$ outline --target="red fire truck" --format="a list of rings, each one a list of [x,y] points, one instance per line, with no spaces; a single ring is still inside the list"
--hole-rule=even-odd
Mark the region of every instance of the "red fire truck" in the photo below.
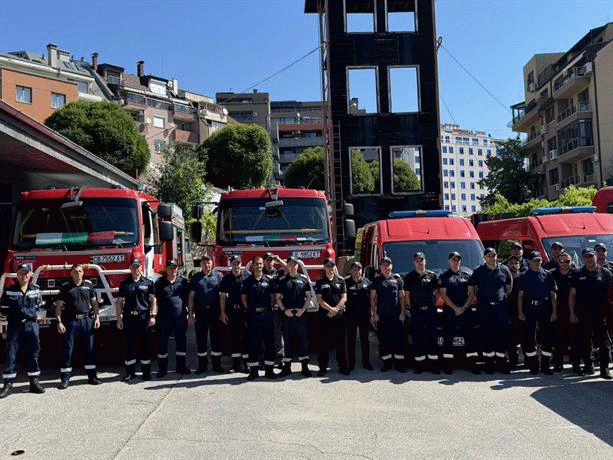
[[[32,264],[34,282],[41,288],[46,307],[41,310],[39,321],[42,325],[50,325],[54,316],[53,304],[62,283],[70,279],[70,267],[76,263],[84,264],[86,278],[92,281],[98,294],[101,322],[108,323],[115,320],[114,297],[117,293],[119,284],[129,273],[129,261],[135,257],[143,259],[144,275],[155,279],[163,270],[168,259],[175,258],[182,267],[189,261],[189,245],[185,235],[184,223],[181,209],[174,204],[163,204],[151,196],[139,191],[123,189],[74,188],[68,189],[35,190],[22,193],[17,205],[16,217],[3,274],[0,278],[0,294],[5,286],[15,282],[15,270],[20,263]]]
[[[285,259],[291,255],[302,261],[304,270],[313,282],[323,274],[323,262],[325,258],[335,257],[335,251],[333,246],[328,203],[325,193],[321,191],[278,187],[260,189],[227,191],[221,194],[217,213],[218,219],[215,245],[212,249],[215,266],[229,270],[229,258],[233,255],[240,255],[245,265],[256,256],[271,252]],[[192,236],[197,235],[199,230],[194,230]]]

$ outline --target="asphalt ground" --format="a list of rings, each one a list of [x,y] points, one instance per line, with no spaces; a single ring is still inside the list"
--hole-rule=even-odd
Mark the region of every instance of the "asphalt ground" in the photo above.
[[[127,384],[121,382],[122,366],[114,364],[101,365],[99,374],[104,383],[96,387],[90,386],[78,361],[70,387],[65,390],[56,389],[59,378],[57,368],[44,368],[41,380],[47,391],[44,395],[29,394],[27,381],[22,368],[13,394],[0,401],[0,458],[37,458],[131,459],[138,458],[303,459],[347,459],[360,458],[383,459],[444,458],[471,459],[560,459],[571,458],[610,459],[613,455],[613,383],[599,378],[574,376],[568,364],[562,374],[530,376],[525,369],[509,375],[498,374],[477,376],[461,369],[450,375],[380,372],[376,349],[371,342],[372,359],[377,371],[358,369],[349,376],[340,375],[333,360],[329,373],[323,377],[302,378],[295,363],[293,376],[272,381],[262,377],[249,383],[245,374],[204,374],[179,377],[176,373],[144,383],[139,379]],[[190,341],[191,368],[195,367],[195,351]]]

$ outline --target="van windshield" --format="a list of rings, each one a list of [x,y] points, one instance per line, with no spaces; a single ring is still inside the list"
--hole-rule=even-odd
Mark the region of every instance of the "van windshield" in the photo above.
[[[416,252],[423,252],[426,257],[426,268],[440,275],[449,268],[448,257],[451,252],[458,251],[462,256],[462,266],[464,270],[470,273],[475,268],[484,263],[483,254],[483,246],[479,240],[424,240],[420,241],[410,241],[390,242],[383,245],[384,253],[393,260],[393,269],[395,273],[408,273],[414,269],[413,256]]]
[[[559,242],[564,246],[565,250],[570,256],[571,260],[575,262],[576,266],[582,266],[583,262],[581,254],[584,248],[589,248],[593,249],[596,243],[601,243],[605,244],[607,248],[613,248],[613,235],[574,235],[576,236],[571,236],[547,238],[543,238],[542,241],[543,246],[547,252],[549,259],[552,259],[551,246],[554,242]]]

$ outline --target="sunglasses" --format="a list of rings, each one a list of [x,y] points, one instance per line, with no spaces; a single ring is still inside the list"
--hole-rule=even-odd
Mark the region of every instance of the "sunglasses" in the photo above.
[[[559,263],[563,263],[567,264],[565,263],[570,263],[570,260],[560,260]]]

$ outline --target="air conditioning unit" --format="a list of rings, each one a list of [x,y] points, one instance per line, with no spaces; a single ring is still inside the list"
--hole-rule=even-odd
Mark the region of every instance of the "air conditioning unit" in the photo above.
[[[558,153],[557,149],[553,149],[548,152],[548,156],[549,160],[553,160],[557,158],[558,154]]]
[[[584,75],[587,74],[592,73],[593,69],[593,63],[591,62],[587,62],[583,67],[584,71]]]
[[[556,191],[560,191],[560,184],[554,184],[553,186],[553,190]]]
[[[535,92],[536,88],[536,84],[533,82],[528,84],[528,91],[531,92]]]
[[[599,160],[599,155],[597,153],[593,153],[595,154],[592,154],[591,159],[592,163],[597,163]]]

